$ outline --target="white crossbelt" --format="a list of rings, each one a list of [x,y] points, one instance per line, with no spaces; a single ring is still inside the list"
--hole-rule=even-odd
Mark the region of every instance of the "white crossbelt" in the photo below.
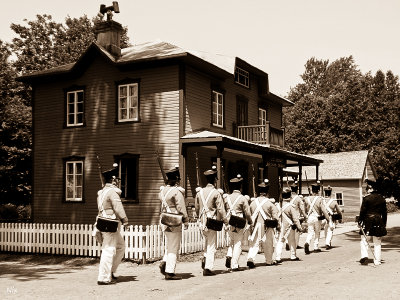
[[[293,225],[293,222],[292,221],[287,215],[284,211],[285,209],[291,205],[293,204],[290,202],[286,204],[284,204],[286,205],[281,208],[283,209],[280,209],[279,216],[282,215],[282,217],[290,224],[288,225]]]
[[[235,201],[234,202],[233,204],[229,195],[227,196],[227,200],[229,207],[229,211],[227,215],[228,218],[230,214],[231,214],[235,216],[236,216],[236,210],[235,212],[234,208],[238,201],[242,196],[237,197]]]
[[[260,203],[258,198],[255,199],[257,205],[256,208],[251,217],[254,225],[258,215],[258,213],[260,213],[265,221],[267,218],[267,216],[262,208],[262,207],[268,200],[268,198],[262,200],[262,202]],[[261,229],[261,225],[258,221],[253,231],[251,237],[250,235],[249,240],[253,241],[255,237],[255,236],[259,231]]]
[[[319,215],[317,211],[315,210],[314,206],[316,202],[319,197],[320,196],[314,196],[313,202],[311,204],[307,215],[307,219],[311,214],[313,212],[317,215]],[[311,199],[307,198],[307,201],[310,205],[310,200]]]
[[[330,204],[333,202],[334,198],[331,198],[326,204],[326,208],[329,214],[332,215],[333,215],[333,212],[331,208],[330,209]]]
[[[165,207],[167,212],[170,213],[171,213],[171,211],[168,204],[167,205],[166,199],[168,195],[174,188],[172,186],[165,195],[163,195],[163,191],[160,192],[161,199],[162,205],[163,206]]]
[[[205,200],[203,189],[200,190],[200,197],[202,201],[203,205],[203,208],[201,213],[199,217],[200,219],[205,211],[208,218],[211,218],[210,212],[208,208],[207,204],[211,197],[215,189],[213,188],[208,195],[206,199]],[[205,220],[203,220],[203,224],[205,224]]]

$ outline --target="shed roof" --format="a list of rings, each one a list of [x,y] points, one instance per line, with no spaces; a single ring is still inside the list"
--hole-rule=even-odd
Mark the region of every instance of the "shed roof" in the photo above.
[[[314,154],[308,155],[317,159],[323,160],[319,167],[319,179],[328,180],[339,180],[362,179],[366,165],[369,159],[369,150],[361,150],[363,151],[340,152],[336,153]],[[316,169],[306,166],[302,167],[302,178],[305,178],[305,173],[307,173],[307,178],[313,181],[316,177]],[[294,171],[298,170],[297,167],[286,168],[290,171]]]

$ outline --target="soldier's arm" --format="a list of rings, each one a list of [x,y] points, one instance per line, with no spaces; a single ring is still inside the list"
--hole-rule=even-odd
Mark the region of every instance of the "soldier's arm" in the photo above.
[[[250,199],[249,196],[245,196],[245,198],[243,202],[243,211],[249,225],[250,223],[250,226],[253,222],[251,217],[251,213],[250,209],[249,200]]]
[[[199,193],[197,193],[195,197],[195,209],[196,217],[199,217],[200,210],[200,206],[199,201],[200,201],[199,197]]]
[[[386,201],[387,200],[383,199],[384,200],[382,206],[382,219],[383,223],[385,226],[386,228],[387,220],[387,210]]]
[[[185,200],[182,192],[180,190],[178,191],[177,191],[174,198],[175,198],[175,203],[177,212],[183,215],[182,220],[185,225],[188,224],[188,217]]]
[[[290,212],[292,216],[292,220],[293,222],[296,226],[298,231],[302,231],[302,228],[300,223],[298,214],[295,209],[291,206],[290,208]]]
[[[307,214],[306,215],[305,204],[302,198],[301,200],[300,198],[299,202],[299,206],[301,215],[305,218],[306,218]]]
[[[367,207],[366,201],[367,203],[365,196],[362,201],[362,202],[359,215],[359,223],[360,223],[364,221],[367,208],[366,205]]]
[[[327,220],[331,220],[331,219],[327,210],[326,211],[326,206],[324,204],[322,199],[321,198],[319,199],[320,203],[320,207],[322,212],[326,219]]]
[[[122,202],[118,194],[114,191],[110,191],[109,197],[110,197],[112,207],[117,218],[121,221],[123,225],[127,225],[128,223],[128,219],[126,215],[125,211],[123,207]]]
[[[215,200],[216,208],[218,213],[219,213],[223,220],[225,224],[228,224],[227,215],[226,217],[226,212],[223,199],[221,194],[219,193],[221,192],[216,192],[214,197],[216,197]]]

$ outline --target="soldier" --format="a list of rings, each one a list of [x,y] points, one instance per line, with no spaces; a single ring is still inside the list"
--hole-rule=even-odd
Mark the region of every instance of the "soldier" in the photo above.
[[[320,232],[321,228],[321,220],[324,218],[329,220],[329,216],[322,199],[318,194],[320,190],[320,185],[318,180],[317,183],[311,185],[312,191],[312,196],[306,197],[305,200],[305,204],[307,216],[307,220],[308,232],[304,246],[305,254],[310,254],[310,249],[309,249],[311,241],[314,239],[314,252],[321,252],[321,250],[318,245],[319,245]]]
[[[368,264],[368,243],[367,236],[371,236],[374,246],[374,265],[381,265],[381,245],[382,237],[387,234],[386,228],[387,218],[387,213],[386,202],[383,196],[378,193],[376,182],[371,180],[367,180],[367,193],[370,193],[364,197],[361,205],[358,223],[360,230],[361,240],[360,244],[361,250],[361,257],[360,262],[363,266]]]
[[[252,222],[249,204],[250,197],[246,195],[242,195],[241,190],[243,179],[239,173],[237,177],[230,180],[230,184],[231,194],[225,194],[224,196],[225,206],[229,216],[236,216],[241,218],[245,218],[250,226]],[[242,229],[231,225],[228,233],[230,238],[230,245],[228,248],[226,259],[226,267],[235,271],[239,271],[239,265],[238,263],[240,255],[242,251],[241,246],[244,234],[244,225]],[[232,224],[230,219],[230,224]]]
[[[116,232],[101,232],[103,240],[99,268],[98,281],[98,285],[106,285],[114,283],[117,278],[115,273],[124,256],[125,247],[125,243],[120,231],[122,222],[124,226],[128,224],[128,219],[124,210],[120,197],[122,191],[118,187],[119,180],[117,167],[113,167],[112,169],[102,172],[102,174],[106,183],[102,190],[98,191],[97,203],[99,208],[99,216],[115,219],[119,220],[118,228]]]
[[[298,183],[296,180],[295,183],[290,186],[292,194],[291,195],[292,199],[291,202],[294,207],[299,218],[300,224],[302,224],[305,220],[306,222],[306,217],[304,201],[303,196],[298,194]],[[299,245],[299,239],[302,232],[298,230],[295,230],[295,231],[296,250],[297,249],[302,247],[297,246]]]
[[[285,188],[282,192],[282,200],[283,198],[282,208],[280,209],[280,213],[282,216],[281,230],[279,234],[278,242],[276,248],[276,259],[277,263],[282,263],[281,257],[283,246],[286,239],[288,240],[289,247],[290,251],[290,257],[291,261],[298,261],[299,259],[296,255],[296,250],[295,231],[296,229],[300,231],[302,230],[299,220],[298,214],[294,206],[291,202],[291,188]]]
[[[179,169],[176,167],[166,172],[167,179],[167,183],[165,187],[163,185],[160,189],[159,197],[162,203],[161,208],[161,212],[173,213],[182,215],[182,221],[184,225],[184,229],[188,229],[188,218],[184,196],[185,190],[179,186],[180,176]],[[182,225],[176,226],[168,226],[161,223],[161,227],[165,235],[166,241],[166,245],[164,257],[160,265],[160,272],[164,275],[166,280],[179,280],[183,278],[175,274],[176,263],[178,254],[179,254],[182,235]]]
[[[280,226],[278,220],[278,209],[268,197],[269,185],[269,180],[265,178],[264,182],[258,185],[259,197],[251,199],[250,209],[252,214],[252,221],[254,225],[254,228],[250,237],[249,236],[250,243],[250,247],[248,251],[247,261],[247,265],[250,269],[255,268],[254,260],[259,250],[260,243],[263,243],[264,254],[267,266],[276,265],[276,261],[273,260],[274,244],[274,229],[280,230]]]
[[[211,169],[204,172],[208,184],[204,188],[196,187],[195,208],[196,213],[201,223],[202,233],[205,239],[205,249],[206,251],[202,260],[203,276],[210,276],[217,275],[213,272],[216,247],[217,231],[207,227],[207,219],[210,218],[222,221],[227,225],[228,221],[222,197],[223,191],[215,188],[217,177],[217,172],[215,169]]]
[[[326,208],[327,211],[329,215],[330,219],[325,221],[324,227],[325,237],[325,249],[328,250],[332,248],[331,244],[334,228],[335,230],[337,220],[343,219],[342,218],[342,212],[336,200],[336,199],[331,197],[332,192],[332,188],[328,185],[328,187],[324,189],[324,195],[325,193],[324,201]]]

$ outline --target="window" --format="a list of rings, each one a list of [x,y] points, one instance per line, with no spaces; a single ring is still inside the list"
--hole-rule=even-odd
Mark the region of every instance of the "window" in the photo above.
[[[83,196],[83,160],[72,160],[66,161],[65,168],[66,166],[65,177],[65,188],[66,186],[65,195],[65,201],[82,201],[83,199],[82,194]]]
[[[335,197],[339,206],[344,206],[343,201],[343,193],[336,193],[336,197]]]
[[[118,156],[117,159],[119,166],[120,188],[122,192],[121,197],[122,200],[130,201],[134,202],[138,202],[138,175],[139,155],[125,154],[124,155]]]
[[[132,83],[130,84],[126,84],[118,85],[118,122],[135,121],[139,121],[139,106],[138,87],[138,83]]]
[[[224,103],[223,94],[215,91],[213,91],[212,94],[212,125],[215,126],[219,127],[223,127],[224,116],[223,111],[223,107]]]
[[[235,72],[235,82],[239,84],[248,88],[249,88],[249,72],[246,71],[238,67],[236,67]]]
[[[267,113],[266,109],[260,108],[259,107],[258,114],[258,124],[261,125],[266,125],[267,121]]]
[[[67,92],[67,122],[66,122],[68,127],[73,126],[78,126],[83,125],[84,107],[84,91],[82,90],[76,90],[78,91],[73,91]]]

